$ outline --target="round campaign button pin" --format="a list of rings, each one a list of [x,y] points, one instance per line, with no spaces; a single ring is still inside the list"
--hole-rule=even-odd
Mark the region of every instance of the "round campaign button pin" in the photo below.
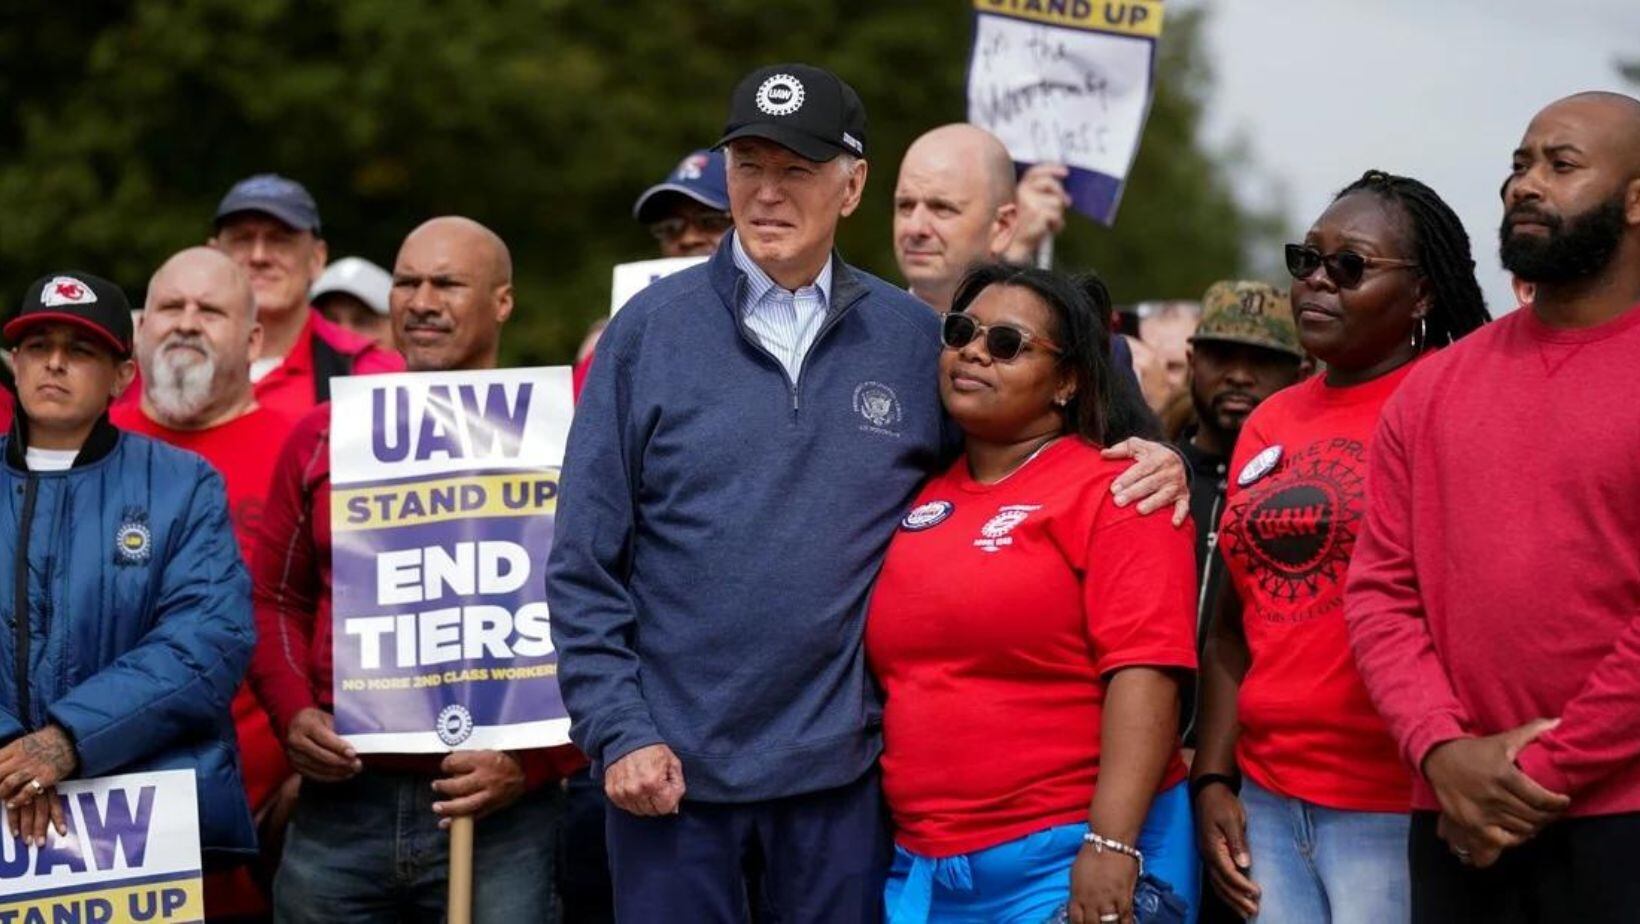
[[[918,506],[905,515],[901,524],[902,529],[909,531],[919,531],[928,529],[939,524],[949,517],[954,510],[954,504],[948,501],[933,501]]]
[[[1282,456],[1283,450],[1282,446],[1278,444],[1268,447],[1253,457],[1244,467],[1238,476],[1237,480],[1239,487],[1247,487],[1266,476],[1275,468]]]

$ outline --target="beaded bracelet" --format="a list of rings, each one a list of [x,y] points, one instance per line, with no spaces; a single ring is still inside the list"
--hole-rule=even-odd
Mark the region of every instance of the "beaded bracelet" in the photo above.
[[[1104,837],[1091,829],[1083,835],[1084,843],[1094,846],[1097,853],[1102,853],[1107,850],[1134,858],[1138,865],[1138,874],[1142,879],[1144,868],[1144,860],[1142,852],[1134,847],[1116,840]]]

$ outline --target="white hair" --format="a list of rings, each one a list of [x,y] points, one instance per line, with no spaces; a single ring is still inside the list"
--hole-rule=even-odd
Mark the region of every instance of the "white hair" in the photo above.
[[[144,343],[138,354],[147,377],[143,391],[163,423],[175,426],[193,424],[217,395],[216,381],[219,369],[218,357],[208,342],[202,337],[174,333],[158,344]],[[186,351],[198,351],[195,357],[189,358]]]

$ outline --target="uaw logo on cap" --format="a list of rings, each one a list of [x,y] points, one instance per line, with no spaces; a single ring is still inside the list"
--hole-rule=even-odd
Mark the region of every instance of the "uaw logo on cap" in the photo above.
[[[454,747],[466,741],[471,735],[474,729],[474,724],[470,711],[460,704],[451,704],[443,709],[437,716],[435,730],[440,740],[446,745]]]
[[[139,508],[126,508],[115,538],[115,564],[122,566],[134,566],[147,563],[151,556],[152,537],[146,511]]]
[[[762,83],[755,96],[755,102],[760,111],[772,116],[785,116],[797,112],[804,102],[805,92],[802,83],[792,75],[782,73],[771,76]]]
[[[853,395],[853,409],[871,424],[860,429],[895,436],[899,435],[897,430],[890,429],[900,422],[902,415],[901,406],[894,392],[889,386],[873,381],[866,381],[857,386]]]
[[[90,287],[80,280],[67,276],[56,276],[49,281],[42,293],[42,304],[46,307],[87,304],[95,303],[98,299]]]
[[[954,512],[954,503],[947,501],[932,501],[915,507],[902,518],[901,528],[907,531],[922,531],[933,527],[946,520]]]

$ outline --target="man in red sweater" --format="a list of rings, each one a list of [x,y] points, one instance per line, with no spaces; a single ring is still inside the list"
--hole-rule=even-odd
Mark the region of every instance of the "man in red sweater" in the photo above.
[[[249,280],[230,258],[211,248],[197,246],[174,255],[152,277],[135,339],[135,356],[147,384],[138,402],[113,407],[109,418],[120,429],[141,433],[200,454],[222,475],[227,489],[230,517],[242,553],[249,562],[252,540],[275,459],[294,420],[257,404],[248,371],[263,339]],[[265,854],[265,872],[278,863],[276,850],[294,795],[291,772],[279,743],[248,685],[243,685],[232,704],[245,788]],[[266,916],[268,900],[243,868],[206,877],[207,916],[215,922]]]
[[[474,922],[556,920],[552,883],[553,855],[563,796],[555,782],[586,762],[572,746],[519,752],[463,751],[439,755],[359,755],[335,733],[332,706],[330,407],[323,404],[299,421],[274,467],[252,567],[258,639],[250,670],[251,683],[285,742],[286,754],[304,781],[274,891],[275,919],[285,922],[439,920],[446,902],[448,842],[442,830],[454,816],[476,816]],[[390,304],[395,340],[412,371],[485,369],[497,366],[501,327],[512,311],[511,261],[504,243],[490,230],[465,218],[437,218],[408,235],[398,255]]]
[[[1417,770],[1410,852],[1414,921],[1611,922],[1636,920],[1640,892],[1632,861],[1640,844],[1640,501],[1640,101],[1616,93],[1583,93],[1558,101],[1536,115],[1516,152],[1503,191],[1502,262],[1536,290],[1534,301],[1424,362],[1388,404],[1371,454],[1367,522],[1352,559],[1346,613],[1360,673],[1410,765]]]

